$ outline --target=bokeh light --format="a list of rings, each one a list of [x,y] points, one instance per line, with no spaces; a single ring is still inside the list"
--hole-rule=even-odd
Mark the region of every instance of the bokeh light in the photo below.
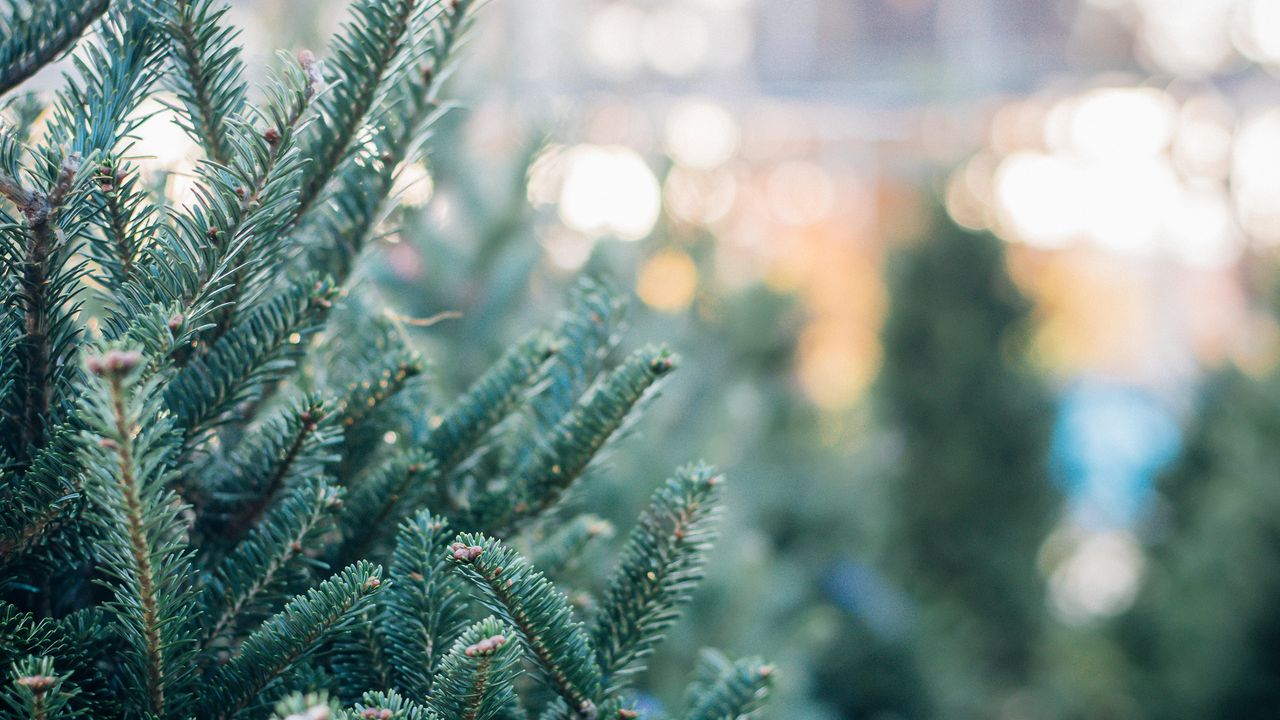
[[[1280,151],[1280,123],[1268,112],[1249,120],[1234,137],[1234,113],[1219,97],[1202,93],[1182,100],[1159,88],[1107,85],[1064,96],[1042,111],[1040,102],[1016,101],[993,116],[990,149],[953,173],[947,191],[948,212],[962,225],[978,228],[991,227],[1008,240],[1043,250],[1063,250],[1088,244],[1114,254],[1171,259],[1189,267],[1215,269],[1230,266],[1242,256],[1248,238],[1265,241],[1275,234],[1277,201],[1280,197],[1280,176],[1266,157]]]
[[[1124,531],[1107,531],[1087,534],[1083,537],[1070,540],[1074,545],[1067,557],[1055,567],[1050,577],[1050,594],[1053,607],[1064,620],[1073,623],[1081,623],[1118,614],[1131,606],[1137,594],[1144,569],[1144,557],[1138,541],[1131,533]]]
[[[739,136],[737,125],[732,115],[720,105],[703,99],[688,99],[677,104],[668,114],[666,125],[666,146],[672,158],[679,164],[693,169],[711,170],[733,158],[738,146]]]
[[[597,236],[612,235],[624,240],[638,240],[648,235],[657,221],[660,210],[661,196],[659,185],[652,171],[637,152],[622,146],[580,145],[566,153],[563,182],[559,194],[559,215],[567,226],[584,233]]]
[[[649,306],[660,311],[674,313],[687,309],[694,299],[698,283],[698,273],[695,263],[687,253],[675,248],[667,248],[660,251],[643,264],[640,270],[636,287],[638,296]]]

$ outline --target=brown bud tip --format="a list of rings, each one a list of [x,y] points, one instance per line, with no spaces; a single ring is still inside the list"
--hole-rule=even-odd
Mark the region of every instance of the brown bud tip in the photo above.
[[[56,677],[44,675],[32,675],[17,678],[16,683],[31,690],[36,693],[42,694],[51,689],[58,682]]]
[[[241,186],[235,186],[234,192],[238,198],[243,199],[247,197],[247,191],[245,187]]]
[[[331,720],[332,714],[330,708],[325,705],[317,705],[308,709],[303,717],[303,720]]]
[[[377,589],[381,585],[380,578],[372,577],[367,580],[365,584],[365,588],[370,590]]]
[[[314,64],[316,61],[316,57],[312,51],[304,48],[297,53],[297,59],[300,65],[307,66]]]
[[[467,546],[459,542],[455,542],[450,547],[452,557],[456,560],[462,562],[469,562],[473,561],[483,553],[483,548],[480,546]]]
[[[102,438],[98,441],[98,445],[103,448],[109,450],[114,450],[118,448],[119,444],[115,440],[108,438]]]
[[[763,665],[759,670],[759,675],[763,678],[767,678],[774,674],[776,670],[774,666],[770,665]]]
[[[275,128],[269,128],[264,131],[263,136],[267,143],[274,146],[281,140],[281,133]]]
[[[298,553],[302,552],[303,548],[300,542],[295,541],[290,544],[290,548],[293,552]]]
[[[215,239],[220,235],[220,230],[216,227],[211,227],[207,230],[206,234],[209,239]]]
[[[184,318],[181,314],[174,314],[167,320],[167,326],[172,332],[176,332],[180,328]]]
[[[618,717],[623,720],[632,720],[638,717],[639,713],[635,710],[623,708],[618,711]]]
[[[469,657],[480,655],[490,655],[505,644],[507,640],[503,635],[494,635],[483,639],[471,645],[464,649],[464,653]]]
[[[425,84],[429,84],[433,81],[434,75],[434,71],[433,67],[429,66],[425,66],[422,70],[421,75],[422,79]]]
[[[86,361],[86,365],[91,372],[99,376],[121,376],[133,370],[142,363],[142,354],[136,351],[110,350],[102,355],[95,358],[90,358]]]

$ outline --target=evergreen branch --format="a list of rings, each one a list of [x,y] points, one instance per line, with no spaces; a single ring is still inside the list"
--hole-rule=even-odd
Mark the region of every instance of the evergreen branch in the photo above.
[[[736,720],[747,717],[762,705],[772,684],[775,674],[773,666],[761,663],[758,659],[750,658],[731,662],[719,652],[704,651],[700,660],[696,679],[689,689],[690,709],[686,715],[687,720]]]
[[[406,349],[388,349],[386,356],[372,368],[372,372],[366,371],[364,380],[353,382],[347,386],[345,395],[338,404],[336,412],[342,426],[350,433],[353,428],[357,428],[374,414],[376,410],[402,389],[411,378],[421,375],[425,369],[422,359],[415,353]]]
[[[377,720],[441,720],[432,709],[422,706],[392,690],[390,691],[366,692],[355,708],[356,717]]]
[[[336,700],[330,699],[325,692],[304,694],[300,693],[292,693],[281,700],[276,704],[270,720],[347,720],[349,714],[339,706]]]
[[[249,625],[288,593],[303,585],[311,573],[296,571],[308,548],[314,549],[334,512],[341,502],[341,492],[322,478],[314,478],[291,491],[275,505],[261,523],[223,561],[204,587],[203,599],[210,618],[205,635],[206,646]]]
[[[327,665],[334,678],[335,689],[341,698],[356,697],[369,690],[389,690],[393,688],[391,665],[384,639],[374,626],[378,619],[378,607],[371,606],[364,609],[347,630],[337,635],[327,653]]]
[[[43,144],[37,154],[42,161],[35,172],[45,187],[54,187],[68,158],[77,156],[94,163],[122,145],[146,117],[135,112],[158,78],[164,43],[154,24],[151,12],[143,3],[120,3],[111,10],[95,35],[95,42],[85,45],[72,59],[77,76],[59,91]],[[80,202],[74,204],[74,212],[62,224],[63,233],[70,237],[80,237],[84,223],[99,211],[98,203]]]
[[[77,77],[59,92],[45,134],[45,142],[35,153],[36,167],[27,174],[34,186],[26,188],[7,167],[0,190],[14,200],[25,220],[21,227],[0,227],[0,238],[8,245],[1,254],[17,265],[18,285],[16,290],[23,320],[23,338],[18,347],[20,407],[14,415],[18,437],[11,451],[19,468],[28,465],[31,449],[45,440],[47,429],[71,408],[76,392],[71,388],[80,374],[75,355],[82,331],[74,318],[83,265],[74,261],[74,249],[98,205],[85,199],[83,189],[90,173],[80,171],[82,158],[90,160],[116,147],[137,124],[129,117],[154,80],[159,46],[150,33],[148,19],[141,9],[132,6],[111,12],[94,42],[87,44],[73,60]]]
[[[305,161],[296,145],[296,135],[305,125],[306,112],[315,97],[314,73],[305,59],[286,63],[280,76],[268,88],[266,105],[245,117],[226,120],[231,153],[227,164],[204,163],[198,168],[197,202],[185,212],[174,215],[173,227],[166,226],[158,245],[149,251],[146,265],[150,275],[134,305],[177,304],[190,345],[174,357],[179,365],[185,365],[191,356],[231,330],[236,309],[255,299],[267,268],[278,265],[286,248],[284,231],[294,211]]]
[[[235,43],[240,31],[220,24],[230,6],[216,6],[214,0],[162,0],[161,7],[171,47],[170,55],[175,71],[169,74],[171,84],[185,111],[184,129],[198,142],[212,161],[223,166],[231,165],[234,153],[230,119],[239,116],[245,105],[245,85],[239,47]]]
[[[520,650],[510,630],[491,616],[468,627],[453,645],[441,664],[436,691],[432,695],[432,707],[446,720],[491,720],[516,703],[514,681],[519,671]]]
[[[282,491],[290,477],[313,477],[319,475],[333,458],[331,447],[339,440],[324,401],[318,395],[309,395],[287,405],[255,427],[234,451],[212,459],[201,474],[213,476],[203,483],[210,495],[196,523],[201,535],[225,543],[237,540],[256,524]]]
[[[17,7],[11,6],[11,14],[0,31],[0,96],[10,91],[68,50],[94,21],[106,13],[110,0],[55,0],[50,7],[35,9],[26,17],[20,17]]]
[[[0,488],[0,499],[6,510],[0,520],[0,566],[12,562],[48,537],[51,532],[68,521],[79,497],[78,468],[73,465],[75,450],[74,435],[63,426],[51,431],[49,442],[39,449],[20,480],[4,483]]]
[[[235,266],[214,338],[222,335],[233,325],[235,310],[275,279],[263,276],[276,266],[286,247],[287,231],[296,210],[298,185],[308,176],[302,172],[308,163],[297,147],[297,135],[305,129],[307,114],[321,82],[314,58],[306,51],[299,54],[296,63],[285,60],[283,77],[268,86],[268,102],[253,114],[263,129],[237,122],[233,126],[234,147],[250,150],[256,155],[252,163],[240,162],[241,188],[247,188],[242,199],[243,229],[248,233],[243,248],[237,254],[244,259]],[[241,150],[234,156],[238,159],[244,154]]]
[[[613,527],[609,522],[591,514],[584,514],[576,517],[559,527],[548,537],[538,537],[530,539],[530,544],[534,549],[531,558],[532,563],[549,576],[553,576],[570,566],[593,540],[612,537]]]
[[[0,667],[12,667],[25,662],[32,657],[52,657],[65,669],[60,678],[74,683],[78,688],[71,711],[88,713],[92,717],[104,710],[102,702],[111,692],[97,670],[95,658],[90,657],[87,646],[82,642],[84,634],[72,626],[86,614],[92,614],[101,620],[97,613],[76,612],[59,622],[49,618],[37,619],[30,614],[21,612],[11,604],[0,600]]]
[[[421,510],[400,526],[390,571],[392,582],[386,592],[379,624],[391,662],[394,686],[411,697],[424,698],[431,695],[433,679],[448,648],[461,633],[465,626],[466,606],[462,584],[448,565],[449,528],[446,519]]]
[[[593,718],[602,687],[600,670],[595,653],[581,624],[574,619],[567,600],[545,577],[516,552],[497,540],[474,534],[464,533],[451,545],[451,557],[462,573],[482,590],[482,602],[517,631],[522,643],[555,691],[580,718]]]
[[[404,50],[407,32],[416,12],[441,0],[357,0],[351,8],[354,19],[348,22],[336,40],[331,64],[335,75],[334,86],[319,103],[318,112],[321,121],[312,126],[314,130],[305,144],[307,157],[310,162],[308,176],[300,191],[297,216],[304,216],[316,201],[340,164],[349,154],[366,119],[377,98],[385,77],[399,54]]]
[[[66,638],[54,620],[47,618],[37,619],[29,613],[22,612],[10,603],[0,600],[0,664],[8,666],[28,656],[58,655],[66,650]]]
[[[18,424],[21,434],[18,463],[26,463],[31,448],[44,444],[50,419],[50,411],[55,399],[55,365],[60,363],[57,327],[66,325],[62,315],[75,292],[72,274],[65,272],[70,253],[58,230],[58,219],[65,202],[75,186],[81,163],[79,155],[71,155],[64,161],[54,185],[49,192],[25,188],[14,178],[0,176],[0,193],[10,200],[24,216],[23,241],[18,262],[17,295],[21,303],[23,319],[19,378],[17,384],[23,394],[21,405],[23,412]]]
[[[120,645],[115,628],[108,618],[108,611],[101,605],[75,611],[57,620],[58,631],[64,639],[59,651],[45,650],[46,654],[54,656],[63,668],[70,671],[69,678],[80,688],[76,704],[90,717],[100,717],[109,716],[118,712],[118,690],[103,673],[104,669],[100,662],[104,648],[117,649]]]
[[[639,522],[589,631],[545,574],[499,539],[453,532],[425,507],[457,512],[459,525],[503,534],[547,515],[616,437],[673,362],[666,350],[641,350],[609,372],[622,303],[597,285],[583,285],[554,331],[530,335],[510,350],[439,416],[424,414],[423,364],[393,316],[350,298],[331,321],[329,310],[363,249],[392,211],[392,186],[449,108],[436,100],[480,0],[352,0],[355,16],[339,35],[328,76],[308,51],[286,61],[259,105],[248,104],[240,48],[220,0],[48,0],[57,16],[27,21],[29,0],[0,0],[0,13],[22,22],[0,27],[0,93],[6,88],[14,39],[42,21],[51,29],[37,53],[60,54],[90,20],[62,10],[102,5],[107,19],[74,56],[72,74],[34,133],[38,102],[17,102],[0,109],[20,125],[0,130],[0,530],[0,676],[13,665],[19,685],[0,683],[0,706],[34,717],[235,718],[266,716],[271,703],[286,720],[514,720],[528,716],[514,689],[525,656],[540,680],[522,683],[542,719],[628,718],[619,680],[638,669],[700,575],[712,497],[710,471],[692,468],[668,483]],[[168,57],[181,125],[205,148],[191,205],[173,210],[153,200],[134,164],[140,109]],[[703,715],[750,706],[768,669],[712,672],[694,706]],[[548,522],[531,548],[552,569],[564,568],[606,525],[588,516],[558,527]],[[335,558],[392,555],[392,582],[378,600],[381,569],[363,560],[317,583]],[[496,616],[470,627],[468,582]],[[103,332],[109,348],[84,363],[78,359],[86,334]],[[314,393],[291,401],[286,379],[312,350],[295,384]],[[98,291],[90,313],[80,313],[84,287]],[[293,691],[334,691],[344,704]],[[331,269],[336,280],[313,282],[315,268]],[[319,342],[303,339],[327,324]]]
[[[220,339],[205,355],[181,370],[166,387],[164,395],[166,402],[190,438],[198,438],[218,421],[220,415],[249,397],[262,386],[294,367],[289,350],[299,346],[301,337],[318,329],[319,322],[331,306],[337,291],[328,283],[303,281],[269,302],[254,309],[233,332]]]
[[[339,396],[335,403],[335,418],[343,433],[341,461],[337,468],[338,477],[355,478],[387,447],[384,437],[387,432],[408,433],[411,429],[408,419],[419,414],[422,400],[413,389],[413,380],[425,371],[425,363],[419,354],[410,348],[400,327],[388,317],[369,307],[361,297],[347,294],[339,312],[332,319],[326,332],[325,352],[329,387]]]
[[[713,537],[712,522],[716,513],[721,479],[713,468],[703,465],[683,467],[657,491],[629,538],[618,567],[612,577],[591,630],[593,645],[598,651],[602,670],[613,692],[625,684],[625,677],[642,669],[642,662],[652,651],[664,631],[679,618],[678,606],[685,604],[703,575],[707,552]]]
[[[392,456],[356,485],[343,514],[342,523],[343,542],[337,558],[348,560],[364,559],[378,543],[398,526],[401,520],[422,505],[435,489],[434,479],[438,478],[435,460],[421,452],[412,450]]]
[[[83,464],[90,478],[87,488],[99,511],[93,515],[104,537],[97,549],[103,570],[115,584],[115,602],[111,607],[136,655],[129,662],[135,663],[139,697],[145,697],[149,711],[161,716],[181,712],[192,667],[189,659],[194,641],[189,599],[192,578],[184,539],[185,529],[179,515],[183,508],[167,487],[178,444],[171,423],[160,413],[153,380],[140,382],[143,359],[137,351],[111,350],[88,361],[89,369],[99,380],[83,402],[88,429],[82,449]]]
[[[506,487],[491,490],[473,503],[473,518],[477,526],[493,528],[495,532],[505,532],[529,517],[538,515],[554,505],[585,470],[596,455],[624,425],[633,410],[653,385],[675,367],[675,359],[664,348],[645,348],[632,355],[554,427],[549,436],[540,443],[524,466],[518,469]]]
[[[32,720],[69,720],[83,714],[68,705],[79,695],[79,689],[73,684],[66,682],[66,678],[55,671],[53,657],[30,657],[20,662],[14,663],[10,675],[11,686],[3,697],[14,713],[24,715]]]
[[[502,466],[509,472],[528,462],[538,445],[537,437],[551,431],[572,409],[585,392],[595,383],[606,368],[606,361],[618,342],[626,308],[622,299],[597,282],[582,278],[572,288],[567,309],[563,311],[554,331],[556,354],[543,373],[538,392],[529,405],[530,422],[514,429],[506,443],[507,455]]]
[[[515,407],[554,351],[548,338],[543,333],[536,333],[511,348],[458,399],[444,416],[439,424],[431,430],[425,445],[426,452],[435,458],[441,471],[448,472],[458,465],[476,446],[484,436]]]
[[[446,75],[446,63],[466,32],[476,4],[470,0],[451,1],[443,7],[441,0],[419,0],[422,4],[414,35],[418,39],[414,47],[405,53],[397,69],[385,82],[385,91],[367,124],[373,129],[372,136],[335,168],[330,191],[323,195],[331,200],[313,223],[320,240],[303,260],[305,269],[330,273],[340,280],[346,278],[367,241],[384,214],[383,207],[392,190],[398,172],[409,158],[418,151],[436,120],[448,110],[434,101],[436,92]],[[425,67],[416,64],[423,55],[427,57]],[[324,190],[322,186],[317,189],[317,199]]]
[[[98,167],[94,180],[97,187],[97,200],[103,209],[96,220],[101,232],[101,237],[94,235],[89,238],[88,248],[94,260],[93,277],[113,296],[120,291],[133,279],[138,261],[145,245],[159,231],[157,209],[151,202],[146,189],[142,186],[137,168],[126,162],[109,158]]]
[[[380,585],[381,568],[362,561],[349,567],[296,598],[244,641],[239,654],[213,675],[201,717],[231,718],[259,697],[269,685],[357,614]]]

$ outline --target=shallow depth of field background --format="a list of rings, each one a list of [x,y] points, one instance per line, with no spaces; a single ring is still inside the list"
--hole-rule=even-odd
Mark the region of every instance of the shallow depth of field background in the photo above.
[[[448,92],[463,105],[439,130],[429,163],[405,174],[404,212],[365,269],[430,355],[441,391],[457,390],[524,329],[551,316],[576,274],[595,273],[636,295],[628,343],[665,339],[684,357],[683,367],[636,428],[593,476],[579,499],[625,526],[655,483],[681,462],[702,457],[727,470],[730,508],[705,590],[653,664],[651,706],[660,708],[702,644],[769,656],[782,670],[770,718],[1072,718],[1273,717],[1280,678],[1274,613],[1280,538],[1276,521],[1280,415],[1270,377],[1280,356],[1280,336],[1273,313],[1271,248],[1280,240],[1280,2],[1261,0],[495,0],[484,11]],[[990,688],[964,672],[969,642],[938,643],[960,619],[933,610],[947,599],[915,591],[896,566],[904,443],[890,418],[902,412],[879,387],[892,258],[937,231],[944,214],[961,227],[995,233],[1016,286],[1031,302],[1030,316],[1016,323],[1028,366],[1047,397],[1040,468],[1051,515],[1027,568],[1038,628],[1015,684]],[[233,15],[257,64],[270,63],[272,49],[321,48],[346,9],[340,0],[238,0]],[[181,170],[191,151],[177,132],[155,122],[148,129],[170,155],[155,160]],[[985,421],[956,407],[937,436]],[[999,474],[1007,458],[992,457],[974,470]],[[967,326],[935,328],[963,345]],[[1169,476],[1194,489],[1171,500]],[[1035,430],[1013,426],[984,429],[1010,436]],[[1195,593],[1156,592],[1181,582]],[[436,324],[412,322],[450,312]]]

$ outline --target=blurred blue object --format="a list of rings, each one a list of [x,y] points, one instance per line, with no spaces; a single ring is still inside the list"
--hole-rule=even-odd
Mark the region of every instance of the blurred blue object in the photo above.
[[[1127,528],[1142,520],[1153,504],[1155,476],[1176,458],[1180,445],[1180,431],[1172,410],[1153,393],[1144,389],[1099,379],[1082,379],[1067,390],[1062,399],[1053,434],[1051,460],[1053,473],[1068,495],[1072,519],[1076,524],[1089,529]]]
[[[870,631],[884,641],[899,640],[905,636],[910,626],[913,613],[911,603],[907,596],[892,585],[884,575],[870,565],[855,561],[841,561],[834,564],[827,573],[824,583],[826,592],[833,602],[862,621]]]
[[[642,717],[666,717],[668,713],[666,706],[658,697],[646,692],[637,692],[633,698],[635,704],[633,709],[639,712]]]

